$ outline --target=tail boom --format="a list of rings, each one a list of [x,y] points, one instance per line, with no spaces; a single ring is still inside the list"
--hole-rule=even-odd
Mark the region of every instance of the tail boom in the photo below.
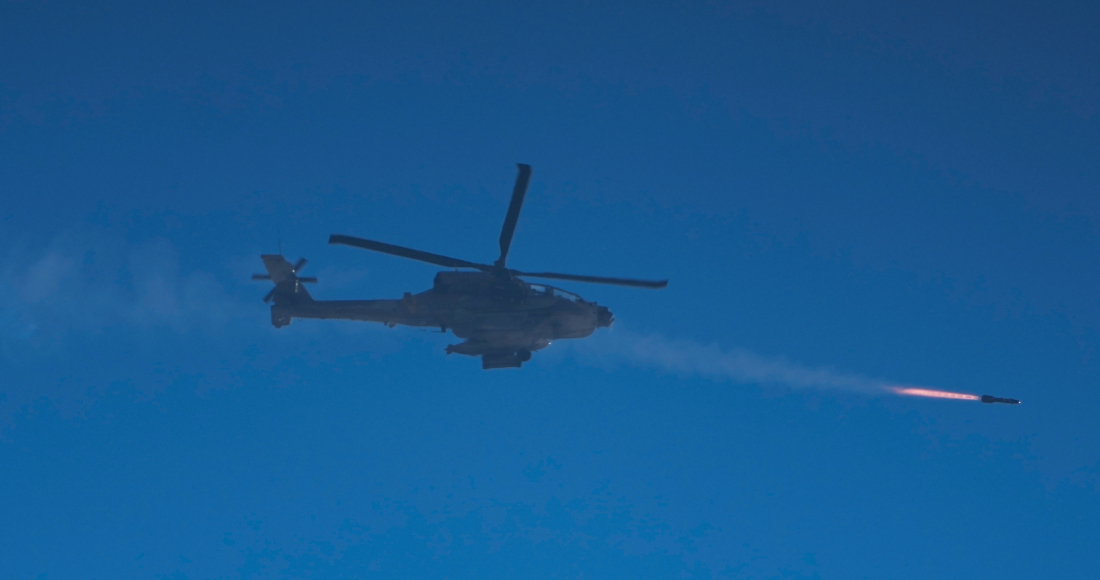
[[[286,318],[289,324],[289,318],[336,319],[383,323],[389,326],[401,325],[421,327],[437,327],[441,325],[435,317],[425,313],[411,313],[402,300],[329,300],[301,302],[282,305],[277,302],[272,308],[273,324],[278,310],[281,318]]]

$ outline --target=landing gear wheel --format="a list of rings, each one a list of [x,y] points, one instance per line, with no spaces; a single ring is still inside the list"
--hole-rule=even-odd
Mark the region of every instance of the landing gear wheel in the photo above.
[[[516,352],[516,357],[519,361],[524,362],[528,361],[532,358],[532,354],[529,350],[521,349]]]

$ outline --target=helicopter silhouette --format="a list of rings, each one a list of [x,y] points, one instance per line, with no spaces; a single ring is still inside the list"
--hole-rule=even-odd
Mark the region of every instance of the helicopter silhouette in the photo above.
[[[303,258],[292,264],[281,254],[266,254],[261,257],[268,274],[254,274],[251,279],[272,281],[275,287],[264,297],[264,302],[271,303],[271,320],[276,329],[285,326],[294,318],[355,320],[381,323],[390,326],[433,327],[452,332],[464,341],[446,347],[446,352],[481,357],[483,369],[520,367],[537,351],[550,345],[553,340],[582,338],[613,323],[614,317],[608,308],[586,300],[578,295],[549,285],[527,282],[521,278],[539,278],[656,289],[667,287],[667,280],[645,280],[540,272],[524,272],[506,267],[507,257],[531,176],[531,166],[518,163],[518,174],[499,240],[500,256],[493,264],[483,264],[351,236],[336,234],[330,236],[329,243],[361,248],[454,269],[437,273],[432,288],[418,294],[406,293],[399,299],[357,300],[314,300],[302,284],[318,282],[316,278],[297,275],[308,261]]]

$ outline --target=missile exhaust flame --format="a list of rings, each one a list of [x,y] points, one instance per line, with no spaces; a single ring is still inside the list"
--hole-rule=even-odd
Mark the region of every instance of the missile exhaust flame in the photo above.
[[[669,339],[657,334],[641,335],[619,327],[615,332],[604,334],[594,342],[603,348],[573,351],[585,360],[602,366],[624,362],[647,368],[656,368],[683,374],[690,374],[733,383],[781,385],[790,388],[833,389],[879,396],[889,393],[894,395],[1018,405],[1020,400],[939,390],[923,386],[878,380],[857,374],[840,372],[827,368],[807,367],[780,357],[766,357],[741,349],[724,350],[714,344],[708,345],[694,341]]]
[[[976,395],[929,389],[893,387],[891,390],[897,394],[901,395],[962,400],[976,401],[980,401],[981,397]]]

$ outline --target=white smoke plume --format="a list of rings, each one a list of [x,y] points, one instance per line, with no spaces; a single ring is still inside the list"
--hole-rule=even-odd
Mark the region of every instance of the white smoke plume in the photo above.
[[[596,348],[585,351],[577,349],[580,360],[606,366],[620,364],[743,384],[766,384],[798,389],[829,389],[878,395],[893,392],[897,385],[852,373],[842,372],[827,368],[810,368],[781,357],[765,357],[739,348],[723,349],[714,343],[708,345],[686,339],[670,339],[657,334],[641,335],[620,327],[596,340]]]
[[[113,244],[87,236],[66,235],[43,247],[12,246],[6,249],[0,273],[0,344],[14,342],[31,344],[51,343],[71,331],[96,333],[112,326],[135,328],[169,328],[176,331],[219,330],[229,323],[239,308],[211,273],[199,271],[182,272],[175,250],[165,241],[153,241],[137,246]]]

